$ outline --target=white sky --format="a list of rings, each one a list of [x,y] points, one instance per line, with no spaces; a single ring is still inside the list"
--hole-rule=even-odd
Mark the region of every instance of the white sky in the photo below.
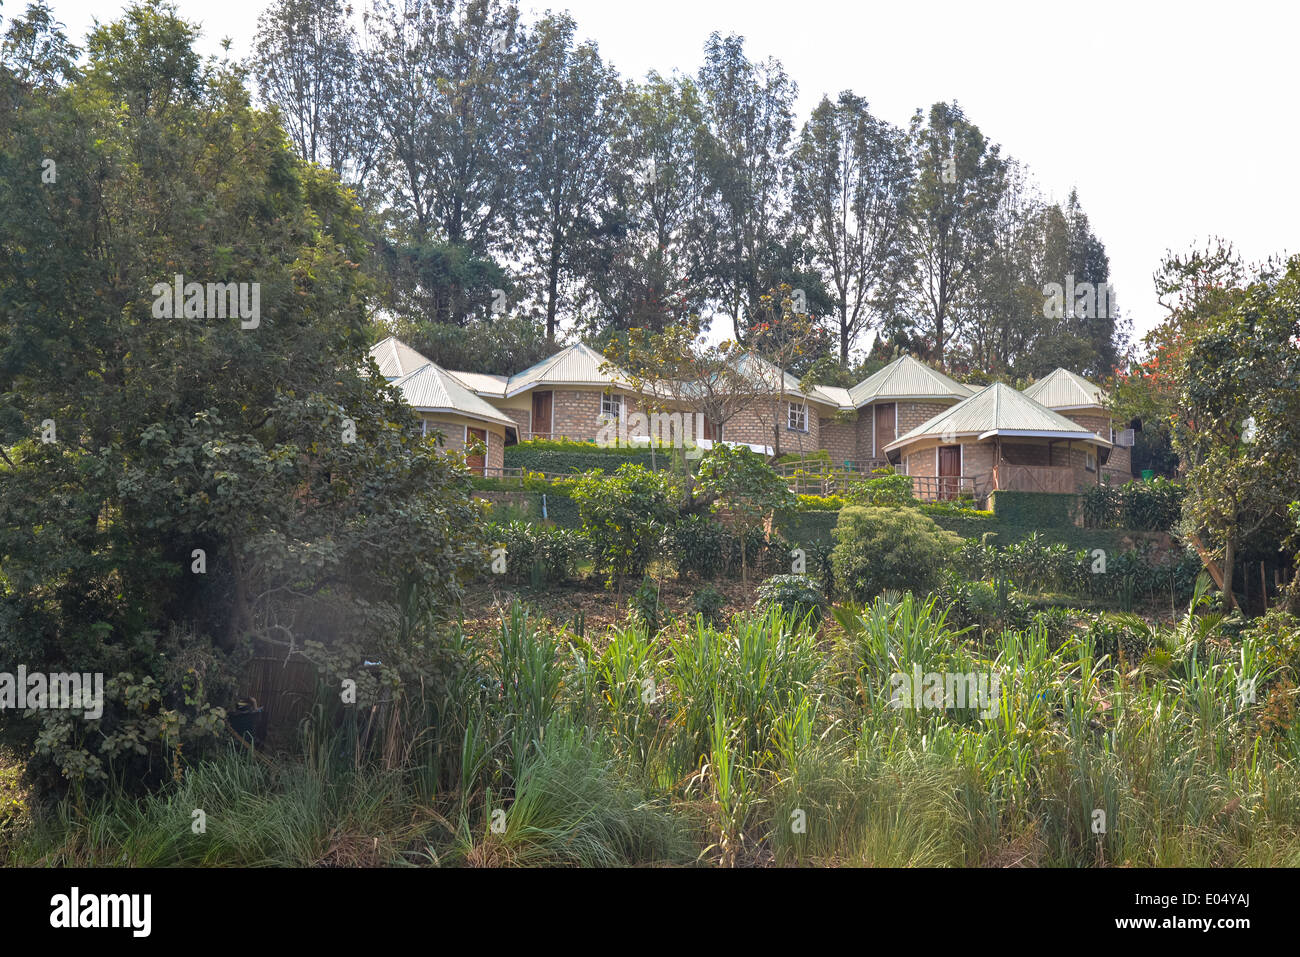
[[[1150,278],[1166,249],[1183,250],[1213,234],[1229,238],[1251,261],[1300,248],[1293,235],[1300,218],[1300,115],[1295,98],[1300,82],[1300,5],[1291,0],[1178,0],[1090,0],[1068,3],[925,0],[866,2],[739,0],[558,0],[554,3],[520,1],[528,17],[548,8],[567,9],[623,75],[640,78],[649,70],[696,72],[704,42],[711,30],[743,34],[750,59],[776,56],[799,86],[799,123],[823,95],[850,89],[867,98],[875,114],[902,126],[916,108],[954,98],[987,136],[1025,164],[1046,195],[1060,201],[1077,186],[1082,204],[1110,257],[1115,297],[1139,336],[1161,318]],[[177,0],[181,15],[204,26],[201,52],[217,53],[222,36],[233,38],[232,55],[246,56],[264,0]],[[112,19],[122,7],[114,0],[53,0],[52,7],[78,42],[94,18]],[[3,12],[12,17],[26,0],[6,0]]]

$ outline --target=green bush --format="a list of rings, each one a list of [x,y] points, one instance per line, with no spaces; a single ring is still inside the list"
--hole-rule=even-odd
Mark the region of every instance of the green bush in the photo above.
[[[584,534],[591,544],[591,554],[600,564],[609,585],[643,574],[651,561],[659,552],[667,532],[680,517],[675,502],[677,492],[671,476],[635,465],[623,464],[611,476],[598,469],[560,484],[569,490],[578,507]]]
[[[1023,628],[1029,620],[1029,613],[1025,603],[1005,582],[998,583],[980,580],[965,580],[959,575],[950,573],[944,577],[943,583],[935,592],[939,606],[948,608],[948,620],[957,628],[975,627],[983,634],[997,634],[1007,628],[1016,629]]]
[[[725,596],[714,587],[706,585],[694,593],[691,600],[691,607],[694,614],[702,617],[706,623],[715,624],[720,621],[726,601]]]
[[[684,519],[674,526],[670,533],[670,543],[679,574],[693,574],[703,579],[710,580],[725,572],[732,547],[732,535],[722,524],[706,515],[693,515]]]
[[[837,511],[850,503],[843,497],[835,494],[824,496],[805,494],[797,495],[798,509],[808,511]]]
[[[951,555],[960,544],[958,537],[940,528],[932,519],[911,508],[879,508],[854,506],[842,510],[834,532],[835,544],[832,554],[832,566],[837,593],[842,597],[865,602],[887,590],[910,590],[917,594],[929,592],[938,582],[943,569],[950,563]]]
[[[913,482],[909,476],[878,470],[875,477],[864,481],[850,483],[844,495],[852,504],[870,506],[911,506],[917,504],[913,494]]]
[[[1039,528],[1050,527],[1062,527],[1074,525],[1074,514],[1078,504],[1079,496],[1072,494],[1001,490],[990,493],[990,504],[997,518],[1009,524]]]
[[[1157,478],[1150,482],[1131,481],[1121,486],[1099,486],[1089,489],[1082,497],[1085,526],[1092,528],[1123,528],[1147,531],[1170,531],[1180,520],[1186,487],[1163,478]]]
[[[771,605],[778,606],[787,615],[800,622],[809,615],[814,626],[820,623],[825,600],[812,577],[798,574],[783,574],[770,577],[758,586],[756,606],[760,611]]]
[[[533,440],[516,444],[505,448],[504,465],[508,468],[519,468],[551,474],[579,473],[598,468],[609,469],[625,463],[664,469],[671,463],[671,450],[658,450],[653,456],[647,447],[610,447],[568,440]]]
[[[629,600],[629,613],[633,623],[643,626],[648,636],[657,634],[661,626],[661,611],[658,586],[649,575],[643,577],[642,581]]]
[[[488,538],[506,548],[506,579],[511,582],[538,585],[549,582],[562,582],[574,577],[578,560],[583,556],[586,544],[582,536],[572,529],[536,525],[522,521],[513,521],[489,527]]]

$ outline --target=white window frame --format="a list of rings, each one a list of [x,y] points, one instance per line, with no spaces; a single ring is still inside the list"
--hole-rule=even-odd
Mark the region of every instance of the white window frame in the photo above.
[[[1098,463],[1096,453],[1084,450],[1084,467],[1086,471],[1093,472],[1098,472]]]
[[[806,403],[787,402],[787,431],[797,432],[807,434],[810,429],[808,419],[808,409]],[[791,424],[796,410],[799,410],[799,417],[802,421],[802,427],[798,427]]]
[[[600,421],[619,421],[624,417],[625,407],[624,395],[614,392],[601,393]]]

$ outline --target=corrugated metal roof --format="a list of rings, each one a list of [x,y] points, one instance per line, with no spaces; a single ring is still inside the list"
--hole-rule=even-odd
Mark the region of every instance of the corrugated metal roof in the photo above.
[[[1109,442],[1003,383],[994,383],[934,417],[886,446],[886,451],[898,448],[924,438],[983,436],[987,434],[1043,434],[1047,437],[1072,438],[1109,446]]]
[[[608,361],[602,355],[580,341],[568,347],[527,369],[510,377],[505,394],[511,396],[536,386],[575,385],[604,386],[615,385],[627,387],[627,374],[616,368],[604,373],[600,368]]]
[[[483,421],[514,427],[514,422],[464,386],[453,376],[430,361],[419,368],[395,380],[392,384],[399,389],[407,403],[417,410],[429,412],[450,412]]]
[[[382,375],[390,381],[414,371],[432,361],[393,336],[388,336],[369,349],[369,354],[375,358]]]
[[[849,392],[854,407],[860,407],[874,401],[904,398],[922,399],[933,398],[965,399],[975,391],[910,356],[905,355],[897,359],[851,388]]]
[[[821,385],[817,385],[813,389],[815,396],[832,405],[844,410],[850,410],[854,408],[849,390],[841,387]]]
[[[1023,394],[1043,405],[1053,409],[1104,406],[1108,400],[1106,393],[1098,386],[1078,375],[1063,368],[1057,368],[1048,375],[1023,390]]]
[[[445,370],[469,389],[477,394],[495,397],[504,397],[509,379],[507,376],[482,373],[466,372],[455,370]]]
[[[789,394],[836,407],[853,408],[847,402],[847,390],[831,386],[812,386],[808,389],[802,388],[798,377],[788,372],[783,372],[773,363],[754,352],[744,352],[736,361],[742,374],[765,389],[775,390],[778,384],[783,383],[782,394]]]

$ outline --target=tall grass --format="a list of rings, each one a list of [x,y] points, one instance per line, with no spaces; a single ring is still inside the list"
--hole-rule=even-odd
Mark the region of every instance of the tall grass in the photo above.
[[[1101,644],[1093,630],[1056,634],[1042,623],[989,635],[953,628],[935,600],[887,594],[866,607],[837,607],[834,623],[797,622],[774,607],[715,628],[701,619],[674,625],[657,637],[634,625],[589,638],[545,627],[515,605],[491,636],[448,635],[439,649],[443,679],[394,696],[384,731],[358,746],[363,725],[322,706],[308,725],[302,756],[273,763],[241,752],[185,770],[180,782],[144,800],[109,799],[89,808],[56,807],[34,822],[9,853],[18,862],[54,864],[434,864],[438,865],[843,864],[870,866],[1223,866],[1300,864],[1300,733],[1285,661],[1296,635],[1275,642],[1258,629],[1236,634],[1220,616],[1204,613],[1201,586],[1181,619],[1167,626],[1117,616],[1125,641]],[[898,708],[890,696],[890,676],[918,667],[924,672],[991,673],[1000,678],[991,714],[972,707]],[[192,810],[207,813],[206,835],[191,833]]]

